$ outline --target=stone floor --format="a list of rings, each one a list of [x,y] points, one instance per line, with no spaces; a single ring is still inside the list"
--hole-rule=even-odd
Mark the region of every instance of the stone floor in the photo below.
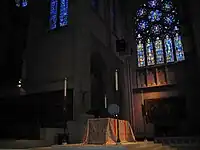
[[[139,142],[135,143],[129,143],[117,145],[87,145],[77,144],[59,145],[55,145],[51,147],[36,148],[32,148],[32,150],[51,150],[49,149],[58,150],[178,150],[180,149],[171,147],[167,146],[163,146],[162,144],[155,144],[152,142]],[[200,150],[200,149],[190,149],[189,147],[189,150]],[[186,150],[185,148],[184,150]]]
[[[190,144],[172,145],[168,145],[168,146],[152,142],[138,142],[134,143],[126,143],[115,145],[102,145],[84,144],[75,144],[57,145],[53,145],[49,147],[45,147],[29,148],[28,147],[26,148],[18,147],[0,148],[0,150],[6,149],[25,150],[200,150],[200,146],[198,145]]]

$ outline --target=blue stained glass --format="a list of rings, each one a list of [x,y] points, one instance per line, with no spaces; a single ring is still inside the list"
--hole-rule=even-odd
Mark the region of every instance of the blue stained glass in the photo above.
[[[26,7],[28,5],[28,1],[26,0],[22,0],[22,7]]]
[[[160,21],[162,14],[162,12],[158,10],[154,10],[156,11],[150,11],[150,13],[148,17],[151,22]]]
[[[15,3],[17,7],[20,7],[21,5],[21,1],[19,0],[15,0]]]
[[[161,64],[164,63],[164,55],[162,41],[159,37],[157,37],[155,42],[155,46],[156,58],[156,62],[157,64]]]
[[[158,0],[150,0],[148,1],[149,7],[156,8],[154,7],[158,6]]]
[[[146,9],[142,8],[137,11],[137,16],[139,16],[140,17],[145,15],[146,13]]]
[[[138,67],[142,67],[146,65],[149,66],[157,64],[161,64],[168,63],[176,61],[182,61],[186,59],[184,54],[182,41],[180,34],[180,29],[179,22],[177,19],[177,14],[174,8],[171,0],[148,0],[147,4],[142,5],[137,11],[136,16],[136,28],[135,33],[138,44],[137,42]]]
[[[154,34],[160,34],[162,30],[161,25],[153,25],[151,28],[151,32]]]
[[[137,53],[138,63],[138,67],[142,67],[145,66],[145,60],[144,47],[143,43],[141,41],[141,39],[137,45]]]
[[[181,37],[177,32],[174,38],[174,43],[175,47],[176,57],[177,61],[181,61],[185,60],[185,58],[183,48]]]
[[[179,29],[176,25],[174,28],[175,33],[176,32],[180,30]]]
[[[148,26],[148,22],[143,20],[141,20],[138,25],[138,29],[143,30],[145,30]]]
[[[52,30],[56,28],[57,26],[57,14],[58,0],[51,0],[50,9],[50,29]]]
[[[170,11],[171,10],[173,6],[172,7],[172,2],[170,1],[165,1],[163,5],[163,10],[168,11]]]
[[[26,7],[28,4],[28,0],[15,0],[16,6],[19,7]]]
[[[60,12],[59,19],[60,23],[59,21],[61,27],[64,26],[66,26],[68,23],[68,0],[60,0]]]
[[[146,49],[147,61],[147,65],[154,65],[155,63],[154,54],[153,47],[153,43],[149,40],[151,39],[148,39],[146,45]]]
[[[174,62],[174,58],[173,49],[172,40],[167,34],[166,37],[164,40],[164,44],[166,56],[166,61],[167,63],[172,62]]]
[[[167,25],[171,25],[175,20],[174,15],[166,15],[168,16],[164,17],[164,23],[169,24]]]

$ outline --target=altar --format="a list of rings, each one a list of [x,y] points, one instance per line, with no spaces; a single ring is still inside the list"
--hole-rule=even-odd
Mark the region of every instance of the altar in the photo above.
[[[83,139],[83,143],[86,144],[116,144],[117,140],[117,133],[118,135],[117,126],[117,119],[111,118],[99,118],[95,119],[88,119],[87,125],[85,131]],[[119,135],[120,141],[121,143],[130,142],[135,142],[135,137],[133,133],[132,129],[129,122],[125,120],[119,120]]]

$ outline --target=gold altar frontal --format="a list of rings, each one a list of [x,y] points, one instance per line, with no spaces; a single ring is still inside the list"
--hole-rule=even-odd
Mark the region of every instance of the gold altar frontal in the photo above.
[[[85,132],[83,139],[83,144],[116,144],[117,140],[117,119],[109,118],[100,118],[96,119],[90,119],[88,120]],[[129,122],[125,120],[119,120],[119,134],[120,142],[122,143],[131,142],[135,142],[135,137],[133,133],[132,129]]]

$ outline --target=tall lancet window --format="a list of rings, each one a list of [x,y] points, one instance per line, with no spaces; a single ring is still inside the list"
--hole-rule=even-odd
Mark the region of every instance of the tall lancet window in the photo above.
[[[172,39],[168,36],[170,35],[166,35],[164,41],[164,45],[166,56],[166,60],[167,64],[169,62],[174,62],[174,56],[173,52],[174,54],[173,50]]]
[[[140,67],[144,67],[145,65],[145,59],[144,48],[144,44],[143,44],[141,39],[139,39],[137,44],[137,48],[138,62],[138,66]]]
[[[154,57],[153,44],[150,39],[147,39],[146,45],[146,49],[147,61],[147,65],[154,65],[155,63]]]
[[[162,41],[158,36],[155,41],[155,45],[156,59],[156,63],[159,64],[163,64],[164,62],[164,57],[163,46]]]
[[[173,5],[171,0],[148,0],[147,4],[142,5],[138,10],[136,15],[135,22],[136,26],[135,33],[137,44],[137,53],[138,67],[152,66],[166,64],[185,60],[184,52],[181,35],[180,31],[180,27],[179,23],[178,16],[176,9]]]
[[[15,0],[15,3],[17,7],[26,7],[28,4],[28,0]]]
[[[64,26],[66,26],[68,23],[68,0],[60,0],[60,12],[59,19],[59,23],[61,27]]]
[[[50,9],[50,21],[49,19],[50,23],[50,29],[52,30],[56,28],[57,26],[57,21],[58,7],[58,0],[51,0]]]
[[[49,26],[50,30],[53,30],[58,28],[63,27],[68,25],[68,0],[51,0],[50,3],[50,9]]]

